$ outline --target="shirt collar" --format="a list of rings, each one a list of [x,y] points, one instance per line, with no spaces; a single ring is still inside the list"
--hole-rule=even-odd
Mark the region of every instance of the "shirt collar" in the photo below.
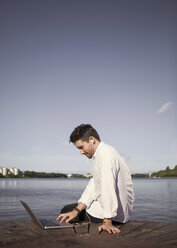
[[[100,148],[104,143],[102,142],[100,142],[95,152],[96,153],[94,153],[92,158],[95,159],[97,153]]]

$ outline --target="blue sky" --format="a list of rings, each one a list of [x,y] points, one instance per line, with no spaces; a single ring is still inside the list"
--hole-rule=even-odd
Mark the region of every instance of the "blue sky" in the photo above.
[[[172,0],[139,1],[131,0],[120,1],[76,0],[34,0],[27,1],[17,0],[0,0],[0,112],[0,166],[10,167],[17,167],[23,170],[50,171],[69,173],[86,173],[92,170],[92,163],[78,153],[79,152],[68,140],[73,128],[82,123],[90,123],[95,127],[104,142],[114,146],[124,158],[132,172],[149,172],[164,169],[168,164],[172,169],[177,163],[177,67],[177,31],[176,27],[177,19],[177,2]]]

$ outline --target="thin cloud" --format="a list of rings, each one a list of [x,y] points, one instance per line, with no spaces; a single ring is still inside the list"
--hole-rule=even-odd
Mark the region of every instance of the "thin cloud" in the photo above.
[[[167,103],[163,104],[157,112],[158,114],[162,114],[166,112],[170,109],[172,104],[174,103],[171,102],[165,102]]]

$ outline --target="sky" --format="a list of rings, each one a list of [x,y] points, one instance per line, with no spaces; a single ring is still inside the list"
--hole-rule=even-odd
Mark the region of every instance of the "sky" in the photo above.
[[[68,173],[86,173],[92,171],[93,162],[80,155],[74,145],[69,143],[69,137],[74,128],[82,123],[90,123],[99,133],[102,141],[115,147],[125,160],[132,173],[139,173],[156,171],[177,165],[177,14],[177,0],[44,0],[0,0],[0,163],[0,167],[16,167],[23,171],[28,170]]]

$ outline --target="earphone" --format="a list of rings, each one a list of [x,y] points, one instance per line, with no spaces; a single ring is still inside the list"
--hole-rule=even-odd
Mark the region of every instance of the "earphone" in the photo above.
[[[93,159],[94,152],[93,143],[94,145],[94,140],[92,139],[91,138],[90,142],[92,146],[92,157]]]

